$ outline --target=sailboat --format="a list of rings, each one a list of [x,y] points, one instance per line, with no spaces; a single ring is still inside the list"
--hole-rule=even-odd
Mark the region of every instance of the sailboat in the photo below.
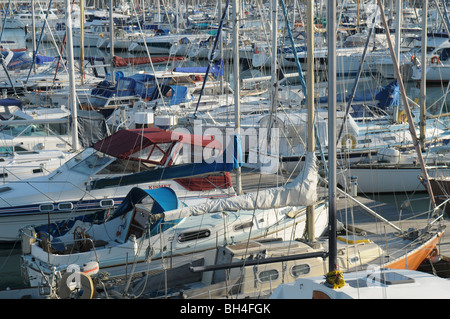
[[[347,170],[343,170],[338,182],[345,187],[349,178],[358,179],[358,191],[365,193],[403,192],[426,191],[427,187],[419,178],[423,169],[420,165],[417,152],[400,147],[390,147],[378,151],[377,155],[370,161],[349,166]],[[426,127],[440,126],[437,122],[441,120],[439,115],[429,115],[426,110],[426,100],[427,72],[423,72],[420,78],[420,110],[414,113],[418,119],[421,135],[420,141],[424,159],[428,173],[433,178],[444,178],[450,175],[449,162],[447,156],[450,149],[448,145],[450,135],[447,128],[439,133],[434,129],[430,130]],[[427,70],[426,64],[431,52],[439,48],[439,52],[444,51],[449,42],[444,40],[438,45],[432,36],[428,44],[429,37],[427,33],[427,8],[424,7],[422,21],[422,35],[421,52],[425,52],[421,56],[422,69]],[[401,51],[397,50],[397,60],[401,59],[398,55]],[[401,111],[399,115],[406,115],[406,111]],[[418,63],[417,56],[412,59]],[[432,121],[436,121],[433,126]],[[429,140],[431,143],[424,142]]]
[[[215,251],[211,251],[201,259],[191,259],[189,263],[160,274],[143,276],[131,285],[128,283],[119,290],[123,297],[129,290],[140,293],[142,298],[259,298],[271,293],[277,285],[288,282],[320,274],[323,281],[328,248],[331,244],[325,239],[317,238],[314,246],[304,241],[252,241],[242,244],[219,246]],[[336,242],[336,263],[340,270],[362,272],[367,275],[368,265],[386,265],[390,267],[416,269],[420,263],[435,246],[442,230],[437,226],[432,232],[429,228],[426,232],[413,231],[405,232],[395,225],[385,220],[390,227],[394,227],[396,232],[380,236],[375,234],[365,234],[357,231],[349,232],[351,225],[346,225]],[[163,214],[166,220],[184,216],[181,211],[188,210],[188,215],[209,212],[214,208],[218,211],[231,206],[211,205],[207,203],[198,208],[185,208]],[[299,291],[302,285],[292,284]],[[233,199],[225,201],[230,203]],[[174,217],[169,216],[175,212]]]
[[[94,261],[98,268],[109,273],[111,277],[125,275],[127,263],[132,263],[134,271],[149,270],[160,271],[164,265],[165,260],[169,259],[173,268],[186,263],[193,258],[200,258],[205,251],[213,249],[219,244],[235,244],[252,239],[288,239],[300,237],[304,232],[306,221],[305,206],[316,203],[317,197],[317,166],[312,153],[303,172],[292,183],[276,188],[268,189],[237,196],[206,201],[197,205],[179,201],[174,191],[166,187],[147,190],[133,188],[117,209],[109,215],[104,222],[86,222],[78,221],[65,228],[64,234],[60,235],[56,232],[44,234],[48,228],[45,224],[40,227],[27,227],[22,234],[23,246],[22,267],[26,281],[32,286],[40,285],[44,273],[47,277],[64,275],[70,265],[77,265],[82,272],[87,272]],[[327,206],[324,202],[316,207],[315,228],[318,235],[325,231],[327,223]]]
[[[232,197],[211,200],[195,205],[180,205],[169,189],[145,190],[134,189],[140,196],[135,196],[130,192],[122,204],[105,222],[98,225],[92,223],[74,224],[62,237],[55,234],[51,237],[41,235],[37,241],[33,239],[37,229],[30,228],[23,233],[24,244],[23,267],[31,284],[37,284],[42,277],[40,270],[49,275],[63,275],[70,263],[76,263],[82,271],[90,272],[86,265],[96,262],[99,268],[114,274],[125,271],[123,265],[133,259],[133,269],[160,270],[164,265],[164,258],[169,258],[172,266],[179,265],[216,247],[218,243],[229,244],[244,242],[250,239],[271,239],[276,238],[291,239],[303,236],[306,224],[306,207],[317,205],[314,220],[310,221],[314,225],[318,236],[325,231],[327,216],[327,203],[317,203],[318,170],[314,152],[309,152],[304,169],[292,182],[284,186],[262,190]],[[86,246],[84,251],[74,251],[73,247],[81,235],[82,240],[94,244]],[[160,197],[170,194],[169,203],[165,203]],[[94,247],[101,242],[102,247]]]
[[[220,142],[209,136],[197,136],[154,128],[143,128],[132,130],[121,130],[87,148],[75,155],[61,166],[49,174],[15,182],[3,184],[0,208],[1,234],[0,241],[16,241],[21,228],[31,224],[38,225],[48,222],[48,218],[53,222],[63,221],[71,217],[77,217],[95,213],[103,214],[118,206],[134,186],[153,188],[164,186],[173,188],[180,197],[196,199],[204,197],[227,196],[234,194],[228,173],[236,163],[227,164],[221,156],[227,156]],[[192,163],[190,155],[201,160]],[[219,175],[209,180],[208,175]],[[215,189],[216,184],[219,189]]]
[[[409,253],[404,254],[397,260],[387,260],[382,255],[380,261],[373,264],[378,266],[365,272],[342,273],[337,262],[336,215],[332,203],[336,195],[336,166],[334,157],[329,157],[330,178],[329,183],[330,210],[329,257],[329,263],[328,272],[326,276],[299,279],[293,283],[282,284],[276,288],[271,298],[276,299],[294,299],[301,298],[312,299],[371,298],[440,298],[449,296],[448,281],[415,271],[419,265],[414,260],[408,259]],[[442,234],[443,230],[437,224],[437,229],[431,230],[432,225],[427,227],[429,239],[422,241],[428,243],[429,247],[421,247],[410,252],[420,252],[424,259],[426,254],[423,249],[434,249],[438,239]],[[336,14],[334,1],[328,1],[328,18],[329,34],[334,35],[335,20]],[[378,1],[385,27],[388,31],[381,1]],[[333,42],[336,38],[332,36],[329,44],[330,52],[333,52]],[[334,133],[330,135],[332,145],[336,145]],[[330,114],[331,116],[335,105],[332,100],[330,104]],[[445,286],[444,290],[434,286],[435,283]],[[401,79],[399,73],[398,66],[395,62],[397,76]],[[333,74],[333,62],[328,70]],[[333,124],[333,116],[330,117],[330,124]],[[379,286],[383,289],[372,289]],[[331,85],[331,93],[335,93]],[[331,149],[331,155],[336,150]],[[393,46],[389,42],[391,51]],[[405,102],[407,97],[403,95]],[[415,128],[411,125],[413,132]],[[442,216],[437,218],[438,221]]]

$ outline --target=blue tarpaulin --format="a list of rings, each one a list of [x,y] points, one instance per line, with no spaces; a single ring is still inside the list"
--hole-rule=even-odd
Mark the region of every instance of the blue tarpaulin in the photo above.
[[[23,103],[19,100],[8,98],[6,99],[0,99],[0,106],[16,106],[20,108],[22,111],[23,107]]]
[[[380,89],[367,89],[360,91],[356,92],[353,101],[356,102],[360,102],[378,100],[378,107],[384,109],[387,107],[392,106],[399,105],[399,87],[398,83],[395,79],[394,81]],[[344,102],[350,100],[350,96],[349,92],[344,94],[337,94],[336,98],[337,102]],[[319,103],[328,103],[328,96],[324,96],[319,98]]]
[[[173,70],[177,72],[198,73],[205,74],[207,70],[207,67],[178,67]],[[219,60],[210,68],[210,72],[214,74],[217,78],[217,76],[222,76],[223,74],[223,60]]]

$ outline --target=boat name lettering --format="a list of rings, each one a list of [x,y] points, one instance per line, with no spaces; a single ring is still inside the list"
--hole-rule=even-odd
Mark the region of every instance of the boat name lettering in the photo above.
[[[150,189],[155,189],[163,187],[167,187],[170,188],[171,186],[171,184],[164,184],[160,185],[151,185],[147,187]]]

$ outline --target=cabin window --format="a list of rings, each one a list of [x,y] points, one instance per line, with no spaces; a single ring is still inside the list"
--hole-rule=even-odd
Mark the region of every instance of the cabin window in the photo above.
[[[363,140],[358,140],[358,144],[368,144],[372,142],[372,140],[370,139],[361,139]]]
[[[58,209],[63,211],[68,210],[72,210],[73,208],[73,204],[69,202],[67,203],[62,203],[58,204]]]
[[[349,259],[349,263],[351,264],[355,264],[355,263],[359,262],[360,258],[359,260],[359,256],[354,256],[350,258]]]
[[[96,152],[74,166],[73,169],[75,171],[86,174],[90,174],[94,171],[109,163],[112,159],[110,157],[104,154],[97,152]]]
[[[10,187],[3,187],[1,188],[0,189],[0,193],[2,193],[12,190],[12,188]]]
[[[15,147],[9,146],[5,146],[7,147],[0,147],[0,154],[3,155],[8,154],[12,154],[14,151],[19,152],[23,152],[27,151],[26,149],[20,146],[13,146]]]
[[[234,230],[236,231],[245,229],[246,228],[252,227],[253,226],[253,222],[251,220],[250,222],[244,223],[234,226]]]
[[[101,200],[100,203],[100,207],[104,208],[107,207],[113,207],[114,205],[114,201],[111,199],[107,199],[105,200]]]
[[[310,273],[310,266],[307,264],[301,264],[297,265],[294,265],[291,269],[291,273],[293,277],[297,277],[306,275]]]
[[[52,124],[48,124],[48,128],[52,134],[53,133],[55,135],[67,135],[68,133],[68,124],[66,123],[50,123]]]
[[[208,238],[211,234],[210,230],[207,229],[203,229],[203,230],[188,232],[180,233],[177,238],[180,243],[199,239]]]
[[[165,155],[168,154],[173,144],[171,143],[160,143],[158,144],[154,144],[154,145],[143,149],[135,153],[130,156],[130,159],[137,161],[137,160],[141,160],[145,162],[147,161],[151,163],[159,165],[163,165],[162,161],[163,161]]]
[[[276,280],[279,278],[279,272],[275,269],[270,269],[272,270],[261,271],[258,275],[258,280],[261,282],[275,281]]]
[[[143,165],[144,164],[137,161],[132,161],[120,159],[117,159],[105,167],[100,170],[97,174],[101,175],[102,174],[116,174],[133,173],[148,169]]]
[[[448,48],[444,48],[440,54],[439,57],[440,55],[440,60],[443,61],[447,61],[450,56],[450,49]]]
[[[54,205],[52,204],[43,204],[39,205],[39,211],[43,211],[44,212],[49,211],[53,211],[54,209]]]
[[[33,174],[40,173],[44,172],[43,171],[43,169],[41,168],[37,168],[39,169],[34,169],[32,170]]]
[[[0,178],[7,178],[8,177],[8,173],[0,173]]]

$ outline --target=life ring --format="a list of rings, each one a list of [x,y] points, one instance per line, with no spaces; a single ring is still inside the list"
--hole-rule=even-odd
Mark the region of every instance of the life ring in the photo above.
[[[58,292],[59,298],[64,299],[74,298],[87,299],[92,299],[95,291],[95,287],[93,282],[90,276],[84,273],[80,272],[66,272],[62,277],[59,283]],[[78,293],[75,292],[75,288],[79,288]],[[75,279],[75,281],[72,280]]]
[[[402,110],[404,111],[399,112],[397,121],[399,122],[397,123],[405,123],[407,122],[407,118],[406,111]]]
[[[100,33],[99,36],[101,38],[103,38],[103,33]]]
[[[440,60],[438,56],[433,56],[430,61],[431,61],[432,64],[437,64],[441,61]]]
[[[351,134],[348,134],[343,137],[342,136],[341,142],[342,148],[347,148],[347,140],[351,140],[352,143],[351,146],[352,149],[355,149],[357,141],[355,136]]]

